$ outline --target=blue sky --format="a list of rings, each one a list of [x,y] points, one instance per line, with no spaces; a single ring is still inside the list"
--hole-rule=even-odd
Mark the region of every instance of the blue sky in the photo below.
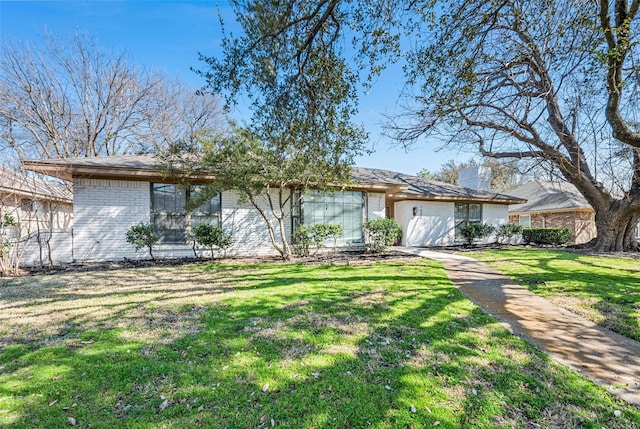
[[[204,83],[190,68],[198,68],[203,64],[198,61],[198,51],[210,57],[220,54],[221,31],[218,19],[218,11],[223,15],[227,29],[233,30],[233,14],[226,1],[100,1],[14,1],[0,0],[0,36],[4,41],[21,40],[38,42],[41,34],[47,31],[64,37],[77,30],[89,33],[97,38],[99,44],[105,48],[128,52],[132,60],[149,68],[164,70],[168,75],[177,77],[196,88]],[[422,142],[408,152],[395,146],[392,140],[383,136],[381,132],[384,115],[397,112],[398,95],[402,89],[401,70],[397,67],[384,73],[369,92],[360,96],[359,113],[354,120],[358,123],[362,123],[370,134],[370,140],[375,150],[374,154],[357,159],[359,166],[382,168],[413,174],[424,168],[434,172],[449,159],[466,160],[470,155],[447,151],[435,152],[437,143]],[[239,119],[245,119],[241,108],[233,114]]]

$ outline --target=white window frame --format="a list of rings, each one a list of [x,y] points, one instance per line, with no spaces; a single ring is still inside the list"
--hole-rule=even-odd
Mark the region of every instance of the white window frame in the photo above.
[[[526,228],[531,228],[531,215],[519,215],[519,225]],[[524,219],[528,219],[527,220],[525,223]]]

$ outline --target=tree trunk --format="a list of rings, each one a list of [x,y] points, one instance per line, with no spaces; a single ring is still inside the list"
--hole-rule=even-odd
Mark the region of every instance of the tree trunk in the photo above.
[[[633,251],[637,250],[637,244],[635,236],[635,230],[640,214],[640,210],[631,207],[627,204],[621,203],[618,201],[608,207],[593,207],[596,211],[596,219],[597,237],[594,244],[594,250],[604,252],[610,252]]]

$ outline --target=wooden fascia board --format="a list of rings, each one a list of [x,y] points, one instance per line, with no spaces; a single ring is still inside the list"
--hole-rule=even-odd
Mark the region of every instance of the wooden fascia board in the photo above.
[[[496,198],[488,198],[464,196],[460,196],[428,195],[423,195],[417,194],[413,195],[401,194],[399,195],[391,194],[387,196],[395,201],[429,201],[452,202],[463,202],[484,203],[505,204],[509,205],[514,204],[519,204],[527,201],[525,200],[517,200],[515,201],[510,199]]]
[[[63,180],[70,181],[74,178],[108,179],[115,180],[144,181],[176,181],[176,178],[172,178],[161,170],[144,168],[116,167],[85,166],[54,164],[33,162],[25,162],[25,168],[37,172],[60,178]],[[216,176],[210,175],[196,175],[191,178],[193,182],[203,183],[209,181],[215,180]]]
[[[559,209],[539,210],[515,211],[510,211],[508,215],[527,215],[544,214],[561,213],[578,212],[582,212],[593,213],[596,211],[591,208],[567,208],[563,209]]]

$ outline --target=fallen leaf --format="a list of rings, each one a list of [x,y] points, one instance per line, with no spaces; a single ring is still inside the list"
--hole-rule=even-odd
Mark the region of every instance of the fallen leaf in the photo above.
[[[49,402],[48,406],[50,407],[57,403],[59,401],[57,400],[58,399],[54,400],[50,402]]]
[[[439,426],[440,425],[440,421],[435,421],[434,424],[434,426]]]
[[[167,399],[166,399],[160,404],[159,409],[162,410],[166,409],[168,407],[169,403]]]
[[[267,392],[270,386],[269,383],[265,383],[263,387],[262,388],[262,392]]]
[[[412,413],[416,413],[417,411],[416,407],[413,404],[412,406],[411,404],[410,409]]]
[[[76,426],[76,419],[72,417],[68,417],[68,423],[72,426]]]

